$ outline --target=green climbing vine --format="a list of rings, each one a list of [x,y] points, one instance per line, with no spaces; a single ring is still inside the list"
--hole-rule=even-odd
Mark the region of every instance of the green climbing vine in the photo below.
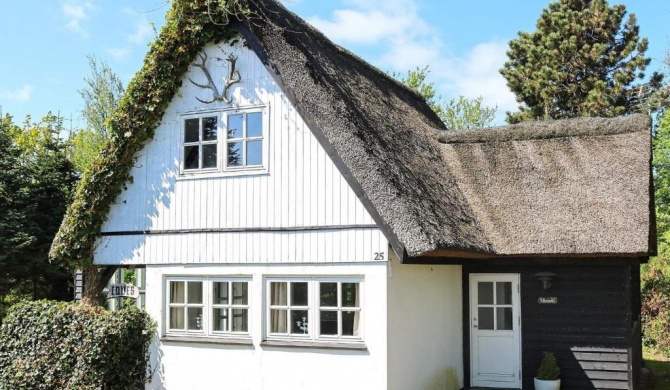
[[[145,58],[143,66],[130,83],[117,109],[111,116],[108,124],[111,136],[101,155],[92,163],[84,174],[77,188],[75,195],[52,245],[50,259],[60,261],[71,269],[81,268],[85,269],[91,266],[95,240],[112,204],[127,183],[133,182],[130,172],[135,162],[135,156],[154,135],[154,131],[170,102],[180,88],[183,76],[197,54],[206,43],[234,39],[239,33],[231,27],[231,17],[244,18],[248,13],[247,0],[173,0],[163,28]]]

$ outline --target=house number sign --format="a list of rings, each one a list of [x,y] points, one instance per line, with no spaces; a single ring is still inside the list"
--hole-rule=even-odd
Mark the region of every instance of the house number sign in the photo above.
[[[558,298],[556,297],[539,297],[538,299],[538,303],[541,304],[557,304],[558,302]]]
[[[139,290],[136,286],[129,284],[110,284],[108,287],[108,292],[107,297],[110,298],[125,297],[137,299],[139,296]]]

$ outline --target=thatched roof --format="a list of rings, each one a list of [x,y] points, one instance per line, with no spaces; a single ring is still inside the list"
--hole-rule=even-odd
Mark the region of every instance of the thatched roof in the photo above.
[[[420,96],[346,50],[334,44],[318,31],[274,0],[249,0],[249,13],[230,23],[240,32],[296,108],[390,241],[397,254],[413,256],[440,253],[458,256],[479,255],[489,256],[519,254],[646,254],[655,250],[649,244],[651,222],[649,120],[640,116],[621,118],[532,123],[505,128],[459,133],[446,132],[443,125]],[[82,229],[74,219],[62,227],[51,254],[57,259]],[[92,181],[79,190],[75,202],[80,202],[81,215],[86,209],[86,186],[95,186]],[[206,35],[210,29],[224,28],[216,23],[204,22],[203,26],[187,29]],[[160,58],[148,62],[173,61],[166,51],[160,51]],[[77,253],[86,253],[89,244],[84,244]],[[116,187],[100,189],[111,193],[120,190]]]
[[[447,169],[457,182],[496,253],[506,255],[537,254],[646,254],[655,251],[653,239],[653,202],[650,179],[651,146],[650,141],[651,119],[643,114],[611,119],[591,118],[527,123],[493,129],[461,133],[443,133],[437,136],[443,144],[443,156]]]

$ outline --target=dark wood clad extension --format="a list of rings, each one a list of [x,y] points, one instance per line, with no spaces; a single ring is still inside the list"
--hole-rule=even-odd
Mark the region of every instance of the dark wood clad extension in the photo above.
[[[521,275],[522,358],[523,389],[533,389],[533,379],[544,351],[554,352],[561,368],[562,388],[577,390],[582,389],[634,389],[641,358],[641,346],[639,326],[639,259],[633,259],[629,264],[605,265],[584,266],[566,265],[534,265],[526,261],[524,266],[513,265],[503,266],[477,264],[463,266],[464,302],[469,302],[468,282],[470,273],[517,273]],[[533,274],[544,271],[554,272],[557,276],[550,289],[545,290]],[[469,331],[464,333],[466,389],[469,384]],[[558,304],[538,304],[538,297],[558,297]],[[468,305],[464,304],[464,329],[469,329]]]

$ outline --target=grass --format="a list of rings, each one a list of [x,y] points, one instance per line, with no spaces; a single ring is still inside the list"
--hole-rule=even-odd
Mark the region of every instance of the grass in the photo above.
[[[642,376],[641,387],[642,389],[651,390],[670,390],[670,358],[663,355],[656,351],[644,348],[643,352],[643,356],[645,363],[645,367],[649,369],[650,373]]]

